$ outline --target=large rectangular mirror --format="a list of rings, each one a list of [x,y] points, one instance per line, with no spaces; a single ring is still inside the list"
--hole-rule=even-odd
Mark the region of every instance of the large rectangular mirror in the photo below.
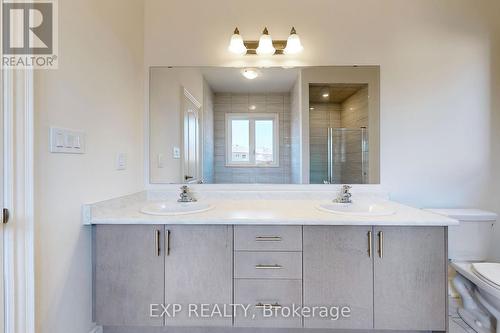
[[[342,67],[276,68],[169,67],[154,67],[150,69],[149,92],[149,175],[151,183],[197,183],[338,184],[375,184],[380,182],[379,157],[380,100],[379,95],[379,66]]]

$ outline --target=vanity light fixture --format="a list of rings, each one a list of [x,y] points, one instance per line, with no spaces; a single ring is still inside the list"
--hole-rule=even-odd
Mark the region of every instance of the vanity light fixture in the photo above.
[[[236,27],[231,37],[230,42],[228,49],[230,52],[239,55],[243,55],[247,53],[247,49],[245,45],[242,37],[239,32],[238,28]]]
[[[300,53],[304,48],[301,43],[301,40],[294,27],[292,27],[290,34],[287,40],[273,40],[270,35],[267,27],[265,27],[258,41],[254,40],[243,40],[238,28],[235,29],[229,43],[228,50],[232,53],[238,55],[255,55],[255,54],[263,56],[278,55],[284,54],[289,55]]]
[[[247,79],[252,80],[258,77],[260,74],[258,70],[254,68],[244,68],[241,72],[243,76]]]
[[[260,37],[258,46],[255,52],[259,55],[263,55],[265,56],[272,55],[276,52],[276,48],[273,45],[273,41],[270,35],[269,34],[267,27],[265,27]]]
[[[295,54],[300,53],[303,49],[303,47],[301,43],[300,38],[296,31],[294,27],[292,27],[290,34],[288,38],[286,46],[284,50],[284,54]]]

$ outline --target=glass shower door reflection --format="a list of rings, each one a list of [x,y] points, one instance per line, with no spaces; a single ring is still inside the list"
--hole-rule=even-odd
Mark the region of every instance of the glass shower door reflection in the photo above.
[[[368,168],[369,164],[368,153],[369,148],[368,143],[368,130],[364,128],[328,128],[327,139],[326,166],[323,177],[323,183],[334,184],[366,184],[369,182],[368,175]],[[311,180],[319,177],[311,175]]]

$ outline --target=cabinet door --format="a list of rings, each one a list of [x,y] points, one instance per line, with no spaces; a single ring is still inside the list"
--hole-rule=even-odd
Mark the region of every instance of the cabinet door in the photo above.
[[[154,318],[150,317],[151,304],[162,304],[164,299],[164,258],[162,238],[164,226],[146,225],[95,225],[93,229],[94,285],[94,318],[97,324],[107,326],[162,326],[163,322],[162,318]]]
[[[232,326],[232,309],[228,307],[232,302],[232,257],[233,237],[232,226],[194,225],[177,225],[165,227],[170,234],[168,243],[169,251],[165,259],[166,285],[165,294],[166,304],[180,304],[183,310],[177,314],[175,318],[167,318],[165,323],[169,326]],[[210,313],[216,304],[223,311],[226,304],[226,313],[209,318],[202,318],[200,308],[198,307],[199,318],[194,311],[189,318],[188,304],[210,304]]]
[[[374,319],[376,329],[425,330],[445,330],[446,310],[446,235],[444,227],[383,227],[375,229],[377,248],[377,252],[382,249],[382,253],[377,253],[375,258],[374,263]]]
[[[333,226],[304,226],[303,245],[303,268],[304,306],[350,307],[351,311],[349,318],[334,320],[317,317],[311,318],[304,318],[304,327],[309,328],[362,329],[373,329],[373,261],[369,251],[370,247],[369,234],[371,227]]]

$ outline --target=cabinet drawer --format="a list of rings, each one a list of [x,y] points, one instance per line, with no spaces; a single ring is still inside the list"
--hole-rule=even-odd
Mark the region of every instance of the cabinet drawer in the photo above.
[[[292,309],[293,305],[302,306],[302,284],[300,280],[265,280],[257,279],[253,280],[243,279],[236,279],[234,282],[234,300],[236,304],[250,305],[247,314],[240,308],[236,308],[234,325],[237,327],[281,327],[285,328],[302,327],[302,319],[299,317],[288,316],[284,310],[285,316],[281,315],[282,308],[280,306]],[[261,305],[269,305],[273,305],[272,312],[273,310],[273,316],[265,316]]]
[[[234,278],[261,278],[302,279],[302,252],[234,252]]]
[[[235,226],[234,231],[234,245],[236,251],[302,251],[302,226]]]

